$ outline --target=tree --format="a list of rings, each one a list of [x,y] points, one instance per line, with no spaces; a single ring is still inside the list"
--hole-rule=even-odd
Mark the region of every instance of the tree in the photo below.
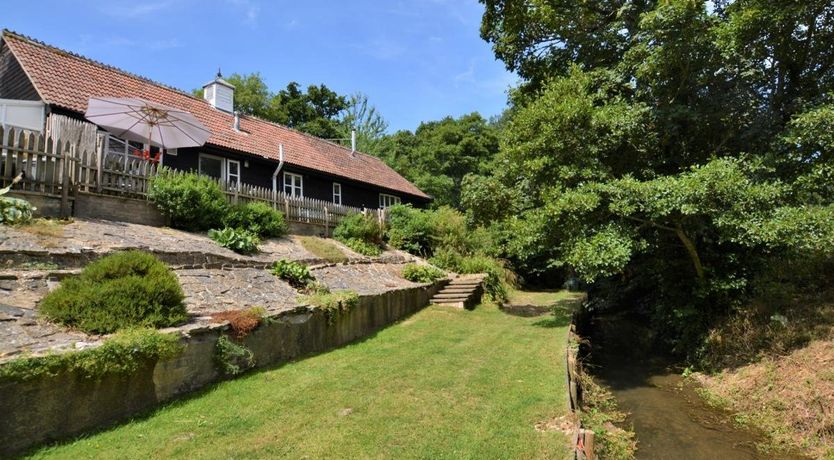
[[[250,74],[232,74],[226,80],[235,86],[234,109],[244,114],[256,116],[263,119],[284,125],[315,136],[328,139],[340,137],[342,132],[340,128],[340,114],[348,108],[348,99],[331,90],[324,85],[310,85],[305,92],[297,82],[290,82],[285,88],[274,94],[270,91],[258,72]],[[197,97],[202,97],[203,89],[197,89],[192,92]]]
[[[380,145],[388,128],[388,124],[375,107],[369,104],[368,96],[362,93],[356,93],[350,96],[346,109],[342,113],[340,123],[342,127],[342,136],[346,139],[350,138],[352,129],[356,131],[357,144],[356,149],[364,153],[379,154]]]
[[[469,173],[488,174],[491,170],[491,162],[498,150],[498,131],[494,124],[490,123],[477,113],[473,113],[456,118],[447,117],[442,120],[422,123],[415,132],[400,131],[386,138],[380,145],[380,156],[392,167],[434,198],[433,206],[445,205],[460,208],[460,193],[463,177]]]
[[[567,266],[592,285],[598,302],[641,306],[672,336],[690,346],[715,316],[725,313],[752,292],[753,282],[765,266],[785,259],[834,254],[834,198],[831,132],[834,120],[830,96],[834,90],[834,71],[829,43],[834,33],[834,7],[826,1],[772,3],[761,0],[718,2],[710,10],[702,0],[668,0],[656,2],[555,2],[486,0],[483,34],[492,42],[498,58],[527,79],[503,135],[492,184],[500,192],[484,194],[484,181],[467,183],[464,200],[475,221],[500,220],[507,238],[503,249],[516,265],[532,272]]]

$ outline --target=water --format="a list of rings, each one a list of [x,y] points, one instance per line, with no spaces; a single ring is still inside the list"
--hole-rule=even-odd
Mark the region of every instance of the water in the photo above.
[[[648,330],[636,320],[619,317],[595,318],[586,334],[592,342],[589,371],[612,390],[621,410],[629,414],[628,423],[632,425],[638,441],[637,459],[642,460],[709,460],[728,459],[781,460],[802,459],[806,457],[782,453],[766,454],[756,450],[756,443],[762,440],[761,436],[751,431],[742,429],[734,425],[730,414],[710,407],[696,394],[697,384],[689,379],[682,378],[672,359],[650,347]]]

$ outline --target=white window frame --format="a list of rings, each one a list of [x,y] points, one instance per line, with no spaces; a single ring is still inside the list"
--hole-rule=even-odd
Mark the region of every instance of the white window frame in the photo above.
[[[200,152],[198,156],[198,173],[202,175],[207,175],[202,172],[201,165],[201,159],[204,157],[219,160],[221,164],[221,170],[220,179],[225,181],[226,175],[226,159],[220,156],[210,154],[206,153]]]
[[[393,205],[401,203],[401,198],[397,196],[383,193],[379,193],[379,208],[384,209]]]
[[[340,183],[334,182],[332,188],[333,188],[332,192],[333,196],[333,203],[338,205],[342,205],[342,186]]]
[[[242,172],[241,169],[241,162],[238,160],[225,159],[224,163],[225,171],[226,169],[224,176],[227,184],[231,185],[232,183],[231,179],[233,176],[237,178],[235,189],[240,190],[241,182],[242,184],[241,177]],[[232,174],[230,166],[233,163],[237,165],[237,174]]]
[[[304,197],[303,188],[303,175],[288,172],[284,172],[284,191],[288,196],[295,197]],[[287,190],[289,187],[289,193]]]

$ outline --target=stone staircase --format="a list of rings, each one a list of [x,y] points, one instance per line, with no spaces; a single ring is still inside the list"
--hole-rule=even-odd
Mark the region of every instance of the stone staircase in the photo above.
[[[484,292],[483,285],[483,281],[486,275],[482,274],[473,274],[471,275],[459,275],[453,279],[448,285],[431,299],[431,304],[436,305],[447,306],[470,309],[479,303]]]

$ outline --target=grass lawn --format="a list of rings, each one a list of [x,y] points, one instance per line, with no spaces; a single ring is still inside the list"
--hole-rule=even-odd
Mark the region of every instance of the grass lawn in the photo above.
[[[195,396],[163,407],[148,416],[83,439],[38,451],[32,458],[189,458],[478,458],[556,458],[569,458],[568,440],[560,431],[538,432],[533,425],[566,414],[564,354],[568,316],[521,317],[503,312],[492,305],[482,305],[471,311],[432,306],[360,342],[306,359],[218,384]],[[549,293],[543,300],[554,303],[559,293]]]
[[[332,242],[322,238],[306,236],[300,236],[299,240],[302,246],[308,251],[312,253],[316,256],[332,263],[342,263],[347,261],[348,257],[334,244]]]

